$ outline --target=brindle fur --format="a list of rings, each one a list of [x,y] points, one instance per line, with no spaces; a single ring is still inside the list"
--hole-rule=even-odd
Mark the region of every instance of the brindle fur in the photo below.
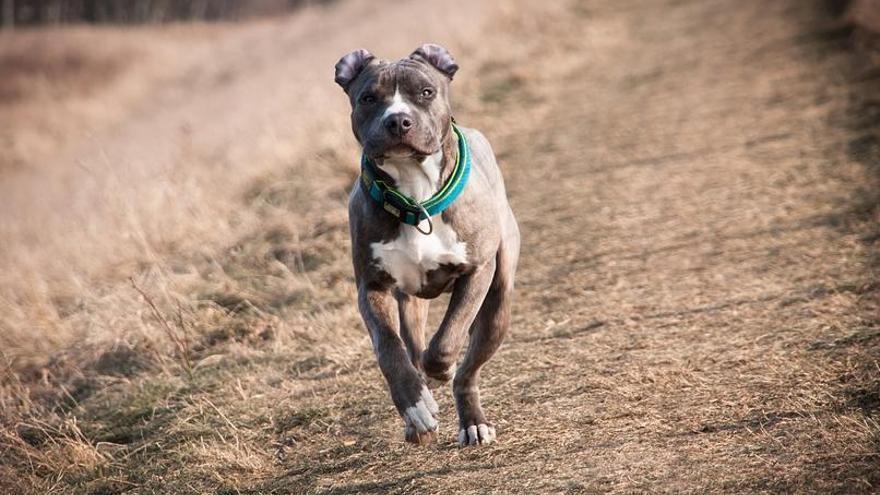
[[[447,382],[468,333],[471,338],[464,358],[454,373],[453,390],[464,444],[488,443],[483,426],[470,438],[478,425],[492,426],[481,409],[479,389],[479,369],[496,352],[509,328],[512,291],[520,244],[518,227],[507,200],[503,180],[489,143],[478,130],[461,127],[472,154],[472,169],[466,187],[456,201],[440,215],[467,247],[466,263],[441,265],[427,274],[427,282],[417,294],[406,294],[395,288],[395,280],[374,261],[371,244],[396,239],[401,229],[411,229],[387,213],[356,185],[350,197],[349,212],[353,259],[360,311],[371,336],[380,369],[387,380],[393,401],[402,416],[422,398],[426,376]],[[425,45],[405,59],[394,62],[378,60],[363,49],[343,57],[337,65],[337,82],[346,90],[352,105],[352,128],[366,155],[381,166],[386,150],[405,145],[421,158],[442,149],[441,184],[448,179],[458,155],[458,141],[453,129],[447,89],[457,66],[445,50],[435,45]],[[368,92],[380,102],[388,102],[397,89],[415,104],[412,112],[415,126],[405,140],[390,135],[382,126],[381,116],[387,104],[362,104],[361,97]],[[425,328],[429,300],[450,289],[452,293],[442,324],[426,345]],[[425,443],[433,440],[435,428],[407,424],[405,431],[408,442]],[[436,88],[436,96],[428,102],[418,99],[425,86]],[[382,178],[393,183],[389,175]]]

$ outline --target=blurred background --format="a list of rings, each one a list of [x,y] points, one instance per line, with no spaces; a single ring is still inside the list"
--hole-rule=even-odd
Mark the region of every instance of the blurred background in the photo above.
[[[243,1],[223,0],[39,0],[3,0],[0,4],[0,22],[5,27],[81,23],[112,23],[125,24],[178,21],[186,20],[195,21],[226,19],[239,19],[251,16],[277,14],[311,3],[320,3],[313,0],[249,0]]]
[[[880,489],[880,54],[880,3],[876,0],[639,0],[482,1],[374,0],[0,0],[0,493],[872,493]],[[359,171],[347,97],[333,82],[333,66],[341,56],[361,46],[388,60],[405,57],[425,41],[446,45],[462,67],[451,86],[455,119],[486,134],[496,151],[524,237],[512,334],[484,373],[486,407],[502,438],[492,449],[461,451],[454,447],[454,407],[448,393],[439,388],[441,441],[428,449],[407,449],[355,306],[346,203]],[[444,298],[432,306],[431,322],[442,319]]]

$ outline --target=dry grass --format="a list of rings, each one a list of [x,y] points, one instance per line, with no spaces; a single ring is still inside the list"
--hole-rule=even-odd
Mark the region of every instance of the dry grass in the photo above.
[[[0,114],[19,117],[3,136],[23,145],[0,163],[0,219],[0,493],[870,493],[880,491],[880,321],[878,175],[877,68],[869,63],[870,36],[852,33],[818,2],[561,2],[542,7],[512,0],[489,8],[350,1],[285,18],[232,25],[107,30],[16,33],[0,52],[0,60],[21,60]],[[344,50],[360,45],[397,57],[428,38],[448,45],[463,64],[454,86],[458,119],[487,131],[505,169],[511,199],[525,235],[513,335],[485,372],[486,404],[502,439],[489,449],[459,450],[453,444],[454,415],[449,394],[440,392],[441,443],[422,450],[403,445],[399,426],[354,307],[344,202],[355,176],[356,152],[346,121],[346,102],[330,79],[330,67]],[[49,47],[36,62],[20,57],[33,42]],[[435,19],[427,27],[408,22],[417,14]],[[55,137],[32,144],[44,124]]]

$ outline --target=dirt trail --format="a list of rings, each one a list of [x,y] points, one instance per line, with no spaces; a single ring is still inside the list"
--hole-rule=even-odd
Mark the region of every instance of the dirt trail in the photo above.
[[[461,118],[488,131],[504,165],[512,201],[525,235],[515,323],[509,341],[484,374],[487,407],[503,435],[500,445],[485,451],[459,451],[451,444],[454,419],[448,399],[442,401],[445,445],[421,451],[382,442],[345,449],[319,439],[307,459],[270,487],[295,486],[334,493],[392,492],[465,493],[651,492],[698,493],[873,491],[878,489],[876,389],[861,389],[876,363],[879,320],[876,253],[877,119],[863,98],[877,88],[876,75],[860,73],[844,50],[849,32],[830,21],[830,13],[804,3],[722,2],[582,3],[520,27],[532,36],[525,70],[520,59],[497,61],[504,68],[484,82],[482,115]],[[342,397],[358,398],[376,372],[324,380],[334,404]],[[357,416],[333,409],[347,426]],[[370,385],[380,402],[385,392]],[[382,429],[394,435],[395,423]]]
[[[537,14],[534,6],[514,1],[480,12],[483,30],[460,29],[448,42],[464,67],[454,97],[459,121],[485,131],[498,154],[524,238],[511,336],[483,373],[485,409],[497,426],[500,442],[490,448],[457,449],[454,411],[448,391],[435,392],[442,410],[440,444],[421,449],[407,446],[353,305],[342,187],[353,180],[355,151],[347,132],[344,100],[329,100],[333,86],[311,92],[308,108],[340,113],[297,128],[300,147],[313,164],[288,163],[282,172],[261,172],[267,184],[287,180],[271,191],[272,221],[295,215],[296,239],[244,232],[223,259],[192,263],[209,280],[215,265],[248,290],[256,318],[289,332],[268,345],[244,332],[202,352],[194,379],[136,374],[85,397],[73,411],[89,439],[127,445],[125,454],[108,454],[109,463],[55,490],[112,493],[449,493],[880,493],[880,380],[880,277],[877,252],[880,137],[880,77],[849,50],[850,34],[823,2],[656,1],[651,2],[579,1],[556,3]],[[401,55],[397,37],[380,42],[379,35],[418,9],[411,5],[403,16],[344,7],[347,17],[368,16],[375,23],[315,48],[321,55],[300,55],[317,68],[330,53],[363,44],[380,54]],[[292,267],[304,292],[250,281],[259,270],[275,270],[278,261]],[[226,90],[196,100],[210,109],[214,97],[242,103],[274,78],[268,69],[234,95]],[[251,43],[266,50],[283,25],[253,29]],[[298,73],[295,64],[277,64],[302,84],[330,84],[330,59],[323,83]],[[270,117],[251,107],[242,122],[282,119],[279,106]],[[233,125],[212,142],[227,140],[241,128]],[[438,26],[459,19],[437,11]],[[297,96],[279,92],[280,103],[295,104]],[[243,207],[268,215],[251,197]],[[425,35],[413,26],[400,39]],[[325,169],[330,185],[314,180]]]

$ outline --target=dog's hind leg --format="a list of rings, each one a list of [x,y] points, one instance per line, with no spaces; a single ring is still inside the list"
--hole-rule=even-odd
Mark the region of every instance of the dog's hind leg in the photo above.
[[[509,328],[511,304],[519,246],[518,234],[502,246],[497,255],[496,272],[490,288],[471,329],[470,341],[464,359],[454,375],[453,389],[459,420],[459,442],[460,446],[490,443],[495,440],[495,430],[493,425],[487,420],[481,407],[479,385],[480,368],[490,359],[500,346]]]
[[[425,329],[430,301],[398,291],[395,295],[397,299],[400,315],[400,333],[411,361],[417,369],[422,369],[422,354],[425,348]]]

